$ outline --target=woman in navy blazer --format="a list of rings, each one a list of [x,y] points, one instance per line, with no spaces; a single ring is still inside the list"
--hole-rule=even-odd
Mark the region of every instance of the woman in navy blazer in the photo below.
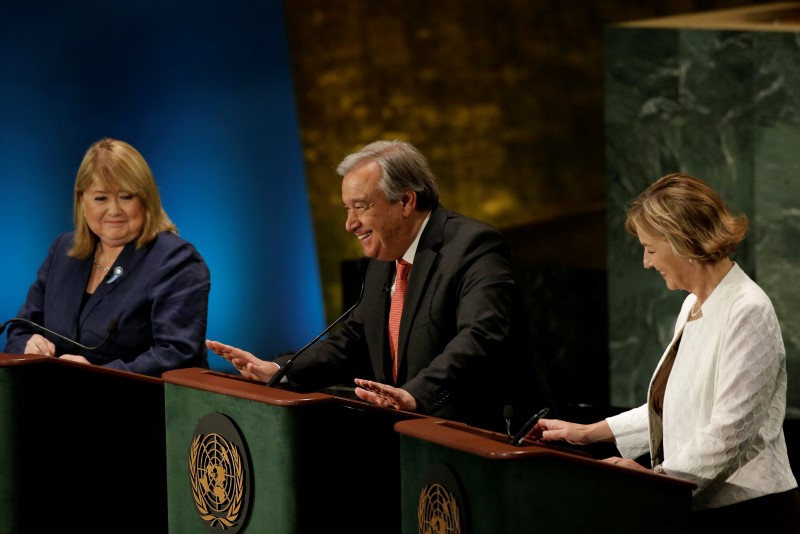
[[[167,370],[185,367],[208,367],[205,344],[210,274],[205,262],[193,245],[179,237],[175,226],[164,211],[151,169],[138,151],[123,141],[105,138],[93,144],[86,153],[77,173],[74,198],[75,230],[56,237],[17,316],[79,343],[84,348],[18,320],[9,327],[5,351],[11,353],[40,354],[158,377]]]

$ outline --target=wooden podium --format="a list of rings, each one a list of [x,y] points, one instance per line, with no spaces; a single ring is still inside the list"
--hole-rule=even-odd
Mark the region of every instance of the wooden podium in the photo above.
[[[166,532],[167,525],[164,404],[164,386],[160,379],[42,356],[2,354],[0,358],[0,519],[0,533],[9,534],[73,531],[88,533],[99,532]]]
[[[199,369],[185,369],[164,373],[167,434],[168,511],[170,532],[181,534],[192,532],[261,532],[294,534],[317,532],[400,532],[401,509],[400,502],[399,435],[393,429],[397,421],[425,416],[375,407],[361,401],[323,393],[299,393],[265,386],[233,375]]]
[[[511,446],[506,436],[456,423],[428,418],[398,422],[395,427],[401,438],[400,442],[402,481],[402,533],[407,534],[422,532],[467,532],[473,534],[486,534],[523,532],[557,534],[595,534],[599,532],[630,533],[674,533],[687,529],[686,519],[691,508],[692,483],[661,475],[614,466],[572,450],[525,441],[521,447]]]

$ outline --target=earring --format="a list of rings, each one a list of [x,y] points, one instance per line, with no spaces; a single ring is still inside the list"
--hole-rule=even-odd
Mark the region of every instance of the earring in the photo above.
[[[689,260],[690,265],[691,264],[693,263],[693,259],[691,257]]]

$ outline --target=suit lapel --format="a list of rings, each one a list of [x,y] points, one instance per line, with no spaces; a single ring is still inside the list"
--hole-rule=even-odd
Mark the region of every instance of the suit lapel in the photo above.
[[[388,327],[389,305],[391,298],[390,289],[394,273],[394,263],[384,261],[372,260],[369,267],[374,273],[368,272],[367,278],[369,286],[365,288],[365,298],[374,299],[366,301],[363,307],[367,310],[375,310],[367,313],[379,314],[371,320],[365,317],[363,321],[368,349],[372,362],[372,366],[378,380],[387,383],[391,383],[391,364],[386,362],[390,361],[388,343]]]
[[[398,344],[398,366],[402,371],[406,353],[406,348],[421,301],[429,286],[430,278],[433,272],[436,260],[442,239],[444,223],[446,222],[448,211],[440,207],[433,210],[429,221],[420,239],[409,276],[408,284],[401,319]]]
[[[78,266],[75,270],[69,269],[68,274],[69,283],[63,284],[63,287],[59,289],[63,297],[60,304],[57,309],[64,310],[64,317],[74,317],[78,316],[81,304],[83,300],[94,265],[91,259],[85,260],[79,260]],[[71,339],[78,339],[79,323],[74,321],[69,321],[69,330],[62,333]]]
[[[82,325],[86,319],[103,299],[107,295],[116,290],[116,288],[125,283],[126,278],[130,277],[135,267],[144,257],[146,253],[152,245],[151,243],[141,249],[136,249],[135,241],[127,244],[117,259],[112,270],[103,280],[89,299],[86,304],[80,317],[80,324]],[[115,272],[118,268],[121,271]]]

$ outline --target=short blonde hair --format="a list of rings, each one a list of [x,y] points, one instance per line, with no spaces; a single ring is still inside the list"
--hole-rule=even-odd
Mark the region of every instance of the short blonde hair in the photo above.
[[[167,215],[162,206],[159,192],[151,169],[141,154],[129,144],[120,140],[108,138],[102,138],[89,147],[79,167],[75,182],[73,215],[75,227],[75,236],[73,246],[68,255],[84,260],[93,254],[98,238],[90,229],[83,213],[82,194],[95,183],[109,189],[130,192],[141,201],[145,212],[145,220],[142,231],[136,242],[137,248],[141,248],[153,240],[162,231],[177,233],[177,229]]]
[[[745,237],[749,226],[748,220],[745,214],[734,215],[717,192],[700,179],[683,173],[672,173],[662,177],[649,186],[643,193],[630,204],[625,223],[625,230],[636,236],[638,227],[656,237],[666,239],[675,255],[704,263],[713,263],[728,257]]]

